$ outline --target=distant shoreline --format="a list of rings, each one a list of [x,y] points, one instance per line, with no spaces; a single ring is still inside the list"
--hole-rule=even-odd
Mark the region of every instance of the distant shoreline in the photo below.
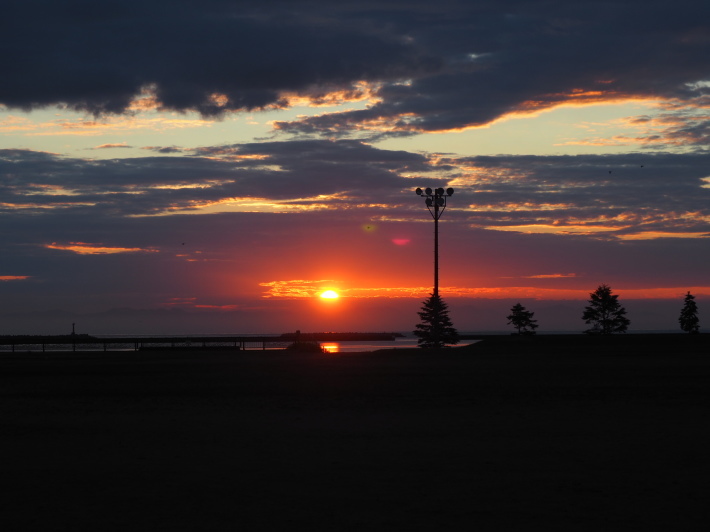
[[[577,334],[535,335],[531,336],[482,334],[463,336],[466,341],[477,340],[473,344],[435,350],[398,346],[393,339],[393,347],[366,349],[357,351],[324,354],[330,357],[372,353],[382,355],[394,353],[398,355],[423,355],[440,356],[444,354],[470,355],[579,356],[664,355],[673,356],[684,354],[708,356],[710,352],[710,334],[664,333],[600,336]],[[55,344],[50,342],[58,337],[22,337],[22,341],[15,337],[16,342],[11,345],[7,343],[0,348],[0,356],[16,355],[23,356],[50,353],[54,356],[64,353],[72,356],[106,354],[125,356],[135,353],[140,357],[201,356],[213,355],[252,354],[263,356],[274,354],[281,355],[289,340],[279,337],[268,337],[269,344],[260,337],[253,337],[254,343],[240,345],[232,338],[228,345],[218,342],[210,343],[216,338],[190,337],[187,343],[184,338],[153,338],[148,340],[163,340],[163,344],[142,344],[140,339],[115,339],[123,343],[106,344],[104,339],[90,337],[74,343],[70,340]],[[41,338],[47,342],[39,349]],[[0,337],[0,343],[9,337]],[[170,345],[169,340],[175,341],[174,345]],[[300,355],[288,353],[290,357]]]

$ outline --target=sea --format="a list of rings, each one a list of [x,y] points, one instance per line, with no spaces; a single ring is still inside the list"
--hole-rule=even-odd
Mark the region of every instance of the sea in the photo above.
[[[321,346],[327,353],[345,353],[368,352],[386,349],[403,349],[417,347],[417,339],[410,335],[391,340],[365,341],[320,341]],[[46,351],[56,352],[77,351],[102,351],[104,347],[100,340],[101,336],[97,336],[100,342],[89,344],[78,344],[74,347],[68,344],[56,345],[45,345]],[[41,344],[24,344],[22,345],[0,345],[0,353],[21,353],[44,352]],[[289,342],[280,342],[272,345],[268,343],[264,346],[261,342],[245,343],[245,348],[249,351],[264,350],[268,351],[283,350]],[[125,344],[111,344],[107,347],[110,352],[135,351],[134,343]],[[487,332],[475,331],[473,332],[462,332],[461,335],[475,335],[479,336],[511,334],[509,331],[503,331]],[[629,330],[628,334],[678,333],[673,330],[666,331],[654,330]],[[576,334],[583,335],[581,331],[546,331],[539,335]],[[459,342],[457,347],[473,344],[481,340],[466,339]],[[171,345],[167,343],[162,347],[167,348]],[[229,336],[225,334],[216,336],[224,337]],[[200,337],[208,337],[212,335],[204,335]],[[233,335],[243,337],[249,335]],[[130,336],[135,339],[140,336]]]
[[[398,338],[393,341],[337,341],[339,342],[324,341],[320,342],[321,346],[326,352],[333,353],[362,352],[366,352],[384,349],[414,348],[418,346],[416,338]],[[465,340],[460,342],[457,346],[462,346],[471,344],[476,342],[476,340]]]
[[[417,347],[417,338],[412,336],[395,338],[395,340],[360,341],[319,341],[321,346],[327,353],[343,353],[366,352],[384,349],[400,349]],[[54,352],[59,351],[101,351],[104,345],[100,343],[101,336],[97,335],[98,343],[70,345],[72,344],[55,345],[47,344],[44,349]],[[15,346],[5,345],[0,345],[0,352],[43,352],[42,344],[24,344]],[[289,342],[282,342],[270,345],[268,342],[264,347],[261,342],[247,343],[245,344],[246,350],[253,351],[262,350],[271,351],[284,349]],[[133,343],[120,344],[109,344],[108,350],[112,352],[131,351],[135,350]],[[457,346],[467,345],[476,342],[475,340],[462,340]],[[167,348],[171,345],[167,342],[163,347]],[[230,336],[225,334],[216,336],[225,337]],[[238,335],[247,338],[250,335]],[[139,338],[139,336],[132,336],[132,338]],[[214,335],[203,335],[207,337]],[[117,334],[111,337],[116,338]],[[189,335],[185,338],[189,340]]]
[[[417,338],[409,333],[394,340],[362,341],[320,341],[321,347],[329,353],[343,353],[366,352],[387,349],[400,349],[417,347]],[[47,351],[101,351],[104,346],[100,342],[101,336],[97,335],[99,342],[91,344],[78,344],[74,347],[66,344],[60,345],[45,345]],[[43,351],[41,344],[28,344],[26,345],[0,345],[0,353],[7,352],[39,352]],[[281,342],[277,344],[264,346],[260,341],[244,345],[248,351],[261,350],[266,347],[265,351],[280,350],[287,346],[289,342]],[[493,335],[508,335],[511,331],[474,331],[468,332],[464,331],[459,334],[480,336]],[[120,351],[135,351],[134,343],[112,344],[108,348],[110,352]],[[627,334],[678,333],[674,330],[630,330]],[[584,334],[580,331],[544,331],[539,335],[576,334]],[[480,340],[467,340],[460,341],[456,346],[463,346],[473,344]],[[228,334],[220,335],[201,335],[201,337],[217,336],[224,337],[231,336]],[[233,335],[238,337],[260,336],[256,334],[252,335]],[[131,338],[138,338],[141,336],[131,336]],[[166,348],[171,344],[164,344]],[[114,334],[111,338],[117,338]],[[190,336],[185,337],[188,341]]]
[[[405,333],[405,337],[400,337],[393,341],[362,341],[320,342],[322,347],[327,351],[332,353],[345,352],[362,352],[373,351],[383,349],[392,349],[417,347],[417,338]],[[493,335],[511,335],[510,330],[504,331],[464,331],[459,333],[463,335],[476,335],[480,336]],[[677,333],[677,330],[629,330],[627,334]],[[562,335],[577,334],[582,335],[583,331],[543,331],[539,335]],[[472,344],[481,340],[461,340],[456,346],[463,346]]]

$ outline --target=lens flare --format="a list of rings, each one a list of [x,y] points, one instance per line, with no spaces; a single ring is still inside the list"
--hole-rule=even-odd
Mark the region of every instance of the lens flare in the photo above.
[[[328,290],[320,294],[320,297],[324,299],[336,299],[340,296],[335,291],[331,290]]]

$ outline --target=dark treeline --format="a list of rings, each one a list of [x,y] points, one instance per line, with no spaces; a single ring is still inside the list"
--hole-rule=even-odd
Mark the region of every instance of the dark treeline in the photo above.
[[[653,356],[670,357],[706,357],[710,351],[710,334],[685,334],[680,333],[647,333],[602,335],[564,334],[538,335],[528,335],[508,334],[471,336],[471,338],[481,340],[472,346],[477,355],[516,355],[573,358],[583,357],[602,358],[611,358],[620,356],[641,357]]]
[[[600,335],[604,336],[627,332],[631,322],[626,316],[626,310],[618,300],[619,295],[613,294],[610,286],[602,284],[592,293],[582,315],[582,320],[591,327],[583,331],[586,335]],[[511,308],[511,314],[507,317],[509,326],[510,324],[517,330],[516,335],[536,335],[537,320],[533,319],[534,314],[519,303]],[[695,301],[695,297],[688,291],[684,298],[684,305],[680,312],[678,320],[682,331],[692,334],[697,334],[700,328],[698,314],[698,307]]]

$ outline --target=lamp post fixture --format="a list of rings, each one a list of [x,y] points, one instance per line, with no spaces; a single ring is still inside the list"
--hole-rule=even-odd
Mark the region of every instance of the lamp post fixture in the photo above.
[[[453,195],[455,189],[451,188],[439,188],[435,189],[429,188],[424,189],[416,188],[416,194],[425,198],[425,203],[434,221],[434,288],[433,295],[438,298],[438,287],[439,283],[438,274],[438,222],[446,207],[447,203],[447,198]]]

